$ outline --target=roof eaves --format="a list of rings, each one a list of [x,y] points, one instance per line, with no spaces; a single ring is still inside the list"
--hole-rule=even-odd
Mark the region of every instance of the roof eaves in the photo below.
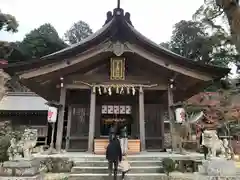
[[[148,38],[140,33],[140,32],[136,30],[133,26],[126,22],[127,26],[138,38],[139,39],[141,39],[151,46],[159,51],[175,58],[183,60],[184,62],[192,65],[197,66],[201,68],[208,68],[208,69],[216,71],[222,75],[225,75],[229,73],[230,71],[230,69],[229,68],[225,68],[217,66],[206,64],[204,64],[200,62],[194,61],[190,59],[184,57],[169,50],[160,45],[159,45]]]
[[[39,97],[36,93],[32,92],[8,92],[7,91],[6,96],[35,96]]]
[[[99,36],[107,30],[109,29],[112,24],[114,20],[114,18],[106,24],[100,29],[86,38],[79,42],[68,47],[61,50],[45,56],[44,56],[39,59],[48,59],[53,57],[57,55],[60,55],[74,49],[84,45],[85,44],[93,40]]]
[[[96,32],[83,40],[80,42],[75,44],[70,47],[65,48],[61,50],[45,56],[39,59],[35,59],[27,61],[17,62],[15,63],[11,63],[7,65],[3,68],[6,72],[12,75],[14,74],[11,70],[12,68],[16,68],[29,65],[41,63],[39,64],[47,64],[50,60],[50,62],[54,62],[54,60],[60,60],[57,58],[56,57],[69,52],[78,48],[79,48],[84,45],[95,39],[95,38],[99,36],[109,29],[115,19],[114,17],[113,19],[106,24],[100,29]]]

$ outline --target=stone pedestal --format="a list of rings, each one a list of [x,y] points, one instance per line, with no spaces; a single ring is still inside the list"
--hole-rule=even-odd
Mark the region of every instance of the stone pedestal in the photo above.
[[[235,162],[231,160],[227,160],[223,158],[212,158],[214,159],[203,161],[203,162],[201,166],[199,166],[199,172],[195,175],[196,180],[204,180],[218,178],[222,180],[227,179],[235,180],[240,179],[240,177],[237,177],[237,169],[235,165]]]
[[[0,175],[0,179],[3,180],[8,180],[13,178],[15,180],[43,180],[42,176],[40,173],[40,162],[37,160],[31,159],[33,160],[26,160],[24,159],[22,160],[8,161],[4,162],[2,168],[1,166]]]

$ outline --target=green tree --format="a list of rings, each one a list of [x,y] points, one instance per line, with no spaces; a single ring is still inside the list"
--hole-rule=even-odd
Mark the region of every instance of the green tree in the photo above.
[[[11,32],[15,33],[16,31],[17,33],[18,23],[15,18],[15,17],[9,14],[2,13],[0,9],[0,31],[5,30],[3,31]],[[2,41],[0,39],[0,58],[6,58],[11,54],[12,50],[12,44],[8,42]]]
[[[23,59],[21,60],[28,60],[34,58],[39,58],[48,54],[55,52],[64,48],[68,46],[62,41],[54,27],[50,24],[43,24],[38,28],[33,30],[25,36],[25,37],[22,42],[18,43],[15,44],[16,48],[15,47],[15,51],[13,54],[10,58],[10,60],[15,60],[17,55],[18,54],[22,54]]]
[[[214,29],[216,29],[219,31],[226,29],[229,31],[228,39],[236,46],[236,49],[240,54],[240,11],[239,0],[204,0],[204,4],[198,9],[194,15],[194,19],[200,21],[201,21],[207,24]],[[216,23],[219,22],[221,23]]]
[[[17,32],[18,24],[18,23],[15,18],[15,17],[9,14],[5,14],[1,12],[1,9],[0,12],[0,31],[3,30],[10,32]]]
[[[172,36],[170,42],[166,43],[162,43],[161,45],[178,54],[187,58],[207,64],[212,64],[220,66],[227,66],[227,64],[235,59],[236,55],[233,50],[234,47],[229,43],[228,39],[225,38],[225,32],[216,31],[211,33],[211,34],[207,32],[208,29],[204,23],[193,21],[187,21],[183,20],[175,24]]]
[[[93,33],[91,28],[90,27],[86,22],[82,21],[78,21],[78,22],[73,24],[71,28],[64,34],[64,37],[67,42],[71,44],[73,44],[77,43],[86,38]]]
[[[204,0],[204,4],[197,10],[193,17],[196,20],[204,22],[214,29],[216,29],[220,31],[227,30],[228,32],[228,37],[227,37],[230,42],[235,45],[235,48],[238,53],[240,53],[240,11],[239,0]],[[236,64],[238,67],[238,72],[239,74],[240,65],[240,61],[239,57],[236,57],[235,60]]]

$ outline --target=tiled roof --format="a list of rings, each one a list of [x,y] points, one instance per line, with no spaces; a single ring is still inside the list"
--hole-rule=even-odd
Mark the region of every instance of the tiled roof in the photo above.
[[[27,92],[28,93],[8,93],[4,96],[0,102],[0,111],[46,111],[48,110],[48,106],[45,104],[47,101],[36,94]]]

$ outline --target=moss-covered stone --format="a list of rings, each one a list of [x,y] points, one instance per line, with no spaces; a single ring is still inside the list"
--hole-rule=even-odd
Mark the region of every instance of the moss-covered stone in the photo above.
[[[41,171],[43,172],[60,173],[66,173],[70,172],[73,166],[73,161],[72,161],[67,158],[44,158],[44,159],[40,161],[41,165]]]

